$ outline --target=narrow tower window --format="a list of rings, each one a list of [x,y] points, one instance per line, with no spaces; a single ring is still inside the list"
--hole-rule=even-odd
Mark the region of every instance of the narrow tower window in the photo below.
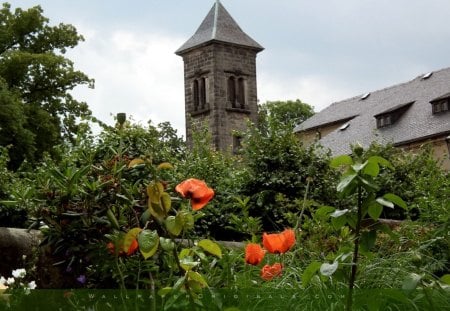
[[[193,85],[193,95],[194,111],[197,111],[199,106],[199,84],[197,80],[194,80]]]
[[[236,107],[236,95],[235,78],[233,77],[229,77],[228,81],[227,90],[228,96],[228,100],[231,104],[231,107],[234,108]]]
[[[200,105],[201,109],[205,109],[206,101],[206,80],[204,77],[200,79]]]
[[[238,81],[238,92],[237,101],[240,107],[240,108],[244,109],[246,104],[245,101],[245,81],[243,78],[239,78]]]

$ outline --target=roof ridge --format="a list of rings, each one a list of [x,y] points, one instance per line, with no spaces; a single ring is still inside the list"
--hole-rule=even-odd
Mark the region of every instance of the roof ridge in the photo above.
[[[420,74],[416,77],[410,80],[392,85],[390,86],[375,90],[370,92],[365,92],[368,93],[372,94],[374,93],[388,90],[394,88],[411,83],[412,82],[415,80],[420,79],[427,73],[423,73],[421,74]],[[429,71],[428,73],[430,72],[434,74],[438,73],[442,71],[449,70],[450,68],[450,67],[445,67],[447,68],[442,68],[437,70]],[[361,95],[357,95],[359,96],[355,96],[347,99],[351,99],[359,97]],[[364,94],[366,93],[361,93]]]

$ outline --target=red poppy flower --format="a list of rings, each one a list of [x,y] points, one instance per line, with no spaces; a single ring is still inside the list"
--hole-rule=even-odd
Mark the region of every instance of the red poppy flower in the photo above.
[[[129,256],[135,253],[138,248],[138,244],[137,239],[134,239],[131,244],[129,248],[128,247],[127,255]]]
[[[129,256],[133,254],[137,251],[139,245],[138,244],[137,239],[136,239],[132,241],[132,242],[126,253]],[[117,254],[116,253],[116,247],[114,243],[113,242],[109,242],[106,246],[109,253],[113,255]],[[120,256],[124,255],[125,253],[122,249],[123,241],[121,241],[119,242],[120,246],[119,248],[120,250],[118,254]]]
[[[259,244],[252,243],[248,243],[245,249],[245,259],[246,263],[253,265],[257,265],[263,260],[265,253],[265,252],[261,247]]]
[[[287,229],[280,233],[272,234],[263,233],[263,244],[266,249],[271,253],[284,253],[288,251],[295,243],[296,239],[295,238],[295,232],[291,229]]]
[[[182,182],[176,186],[175,190],[179,193],[184,197],[190,199],[193,210],[199,210],[205,206],[214,196],[214,190],[208,187],[204,181],[193,178],[191,178]]]
[[[282,270],[282,266],[280,263],[276,263],[271,266],[266,264],[263,267],[260,274],[262,279],[266,280],[264,281],[269,281],[273,279],[275,277],[281,275]]]

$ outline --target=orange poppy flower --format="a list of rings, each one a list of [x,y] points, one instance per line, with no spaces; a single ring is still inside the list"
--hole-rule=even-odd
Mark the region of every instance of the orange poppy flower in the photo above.
[[[260,272],[261,278],[265,280],[265,281],[269,281],[273,279],[275,277],[281,275],[282,270],[282,266],[280,263],[276,263],[271,266],[266,264],[267,265],[264,265]]]
[[[135,253],[138,248],[139,245],[138,244],[137,239],[134,239],[131,244],[129,248],[128,247],[127,255],[129,256]]]
[[[284,253],[288,251],[296,242],[294,229],[287,229],[280,233],[272,234],[263,233],[263,244],[266,249],[271,253]]]
[[[261,247],[259,244],[252,243],[248,243],[245,249],[245,259],[246,263],[253,265],[257,265],[263,260],[265,253],[265,252]]]
[[[138,244],[137,239],[134,239],[131,244],[126,253],[128,256],[129,256],[135,253],[138,248],[139,245]],[[115,255],[116,253],[116,247],[114,243],[113,242],[109,242],[106,246],[107,249],[110,254]],[[122,246],[119,247],[120,250],[118,254],[120,256],[125,254],[125,252],[122,250]],[[119,244],[122,245],[123,241],[120,241]]]
[[[193,178],[191,178],[182,182],[176,186],[175,190],[179,193],[184,197],[190,199],[193,210],[199,210],[205,206],[214,196],[214,190],[208,187],[204,181]]]

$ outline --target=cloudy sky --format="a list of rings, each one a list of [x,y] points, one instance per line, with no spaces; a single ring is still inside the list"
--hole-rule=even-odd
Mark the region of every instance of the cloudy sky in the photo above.
[[[410,80],[421,74],[450,66],[450,1],[442,0],[221,0],[221,2],[245,32],[266,48],[257,57],[258,95],[259,101],[298,99],[311,104],[318,112],[333,102]],[[77,98],[88,103],[95,116],[111,125],[116,112],[125,112],[144,125],[150,118],[154,124],[167,120],[184,136],[184,98],[182,58],[173,54],[196,30],[216,0],[11,0],[12,7],[26,8],[40,4],[53,26],[61,22],[74,25],[86,40],[66,55],[75,62],[75,67],[96,80],[94,90],[79,86],[74,93]]]

